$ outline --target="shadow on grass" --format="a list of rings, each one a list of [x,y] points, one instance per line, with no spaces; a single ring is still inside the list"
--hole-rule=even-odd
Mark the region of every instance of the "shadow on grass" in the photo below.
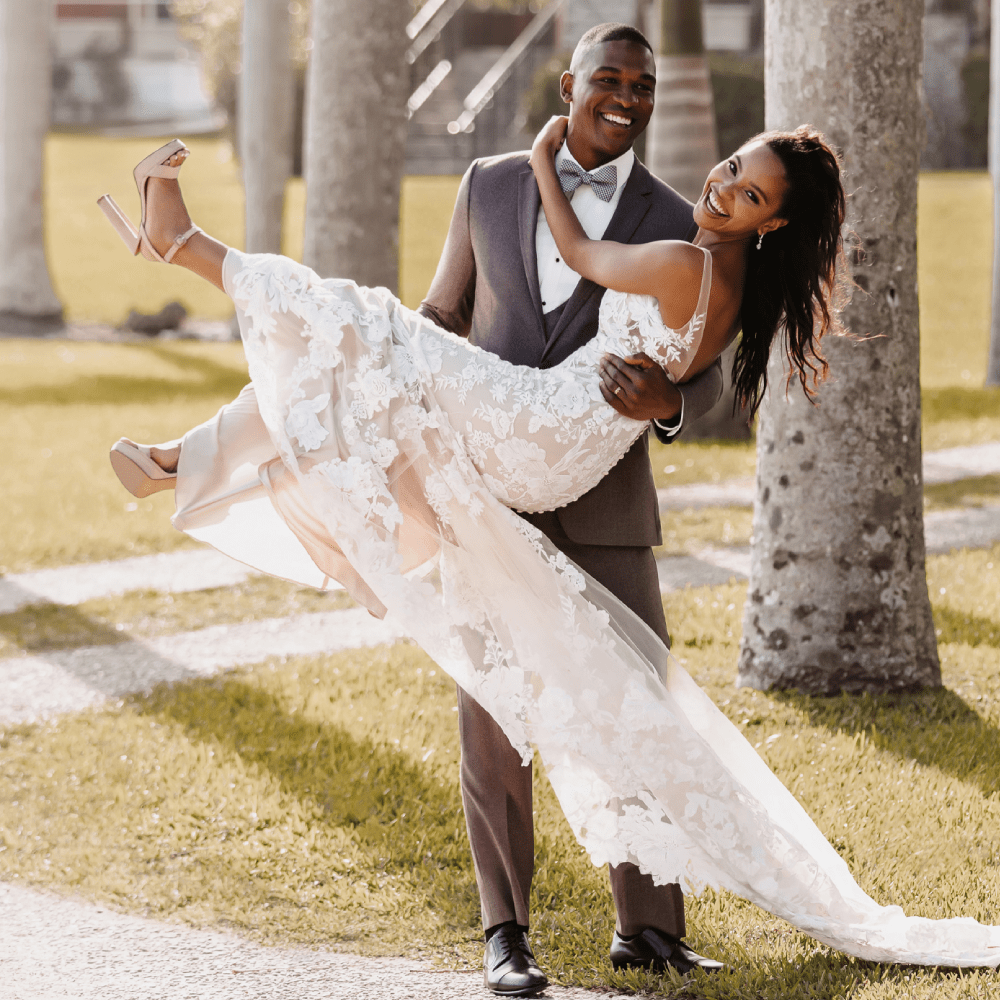
[[[245,373],[207,357],[195,356],[165,345],[136,345],[136,377],[116,375],[96,375],[53,386],[33,386],[11,389],[0,389],[0,402],[17,406],[31,405],[116,404],[152,403],[181,398],[198,398],[224,396],[235,397],[249,380]],[[157,378],[142,378],[142,357],[149,353],[183,371],[191,379]]]
[[[241,678],[219,678],[159,688],[146,698],[135,698],[134,709],[181,726],[189,738],[232,752],[277,780],[284,792],[308,803],[318,802],[330,827],[351,826],[362,843],[380,855],[379,872],[395,872],[409,876],[425,897],[427,907],[436,912],[447,926],[464,929],[476,927],[479,905],[457,783],[446,781],[433,771],[418,767],[399,751],[355,736],[341,726],[313,721],[289,713],[273,694]]]
[[[923,419],[925,423],[930,423],[987,417],[1000,417],[1000,388],[977,388],[948,387],[944,388],[924,388],[921,394]]]
[[[977,785],[985,797],[1000,790],[1000,729],[983,718],[956,693],[944,687],[909,693],[865,694],[858,696],[843,694],[831,697],[808,696],[795,691],[773,692],[774,699],[794,707],[808,716],[811,725],[824,727],[833,733],[864,734],[873,744],[902,758],[913,760],[922,765],[935,767],[960,780]]]
[[[0,637],[18,650],[33,653],[45,650],[73,648],[82,646],[111,645],[129,641],[130,636],[124,631],[120,631],[81,612],[75,607],[51,603],[31,605],[14,612],[0,614]]]
[[[1000,475],[993,474],[968,478],[949,483],[942,483],[924,486],[924,499],[931,504],[946,507],[964,506],[971,502],[1000,498]]]

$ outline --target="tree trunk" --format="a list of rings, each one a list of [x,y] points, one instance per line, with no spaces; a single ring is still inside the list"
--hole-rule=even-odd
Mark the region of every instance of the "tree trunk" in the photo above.
[[[408,67],[404,58],[407,40],[405,30],[411,7],[396,0],[312,0],[312,47],[307,87],[307,130],[305,168],[307,192],[304,261],[324,276],[350,277],[363,285],[397,288],[399,199],[405,156]]]
[[[989,165],[993,188],[993,220],[992,307],[991,326],[986,379],[986,386],[1000,386],[1000,0],[992,0],[992,9],[990,39],[989,151]]]
[[[0,214],[0,333],[30,335],[57,331],[63,327],[61,305],[51,285],[44,246],[42,209],[43,147],[49,125],[51,85],[51,39],[52,9],[50,0],[0,0]]]
[[[739,684],[760,688],[797,688],[812,693],[909,688],[941,683],[925,576],[920,431],[919,340],[916,257],[917,174],[923,133],[920,99],[923,0],[767,0],[766,84],[768,128],[787,128],[812,121],[842,150],[848,201],[847,231],[856,233],[864,253],[851,261],[857,289],[842,319],[858,339],[830,338],[823,342],[833,374],[813,407],[793,385],[785,398],[782,351],[774,350],[769,368],[770,390],[758,432],[758,469],[749,596],[745,608]]]
[[[243,13],[242,68],[240,90],[239,131],[245,193],[246,251],[253,253],[280,253],[285,185],[291,173],[294,82],[290,54],[290,20],[287,0],[246,0]]]

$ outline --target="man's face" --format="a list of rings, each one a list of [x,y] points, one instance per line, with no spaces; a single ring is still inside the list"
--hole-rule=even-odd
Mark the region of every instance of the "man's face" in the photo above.
[[[655,63],[653,55],[645,46],[629,41],[612,41],[598,45],[583,53],[577,66],[562,76],[560,83],[562,97],[570,106],[567,140],[570,151],[585,169],[590,170],[625,153],[648,125],[654,105]]]

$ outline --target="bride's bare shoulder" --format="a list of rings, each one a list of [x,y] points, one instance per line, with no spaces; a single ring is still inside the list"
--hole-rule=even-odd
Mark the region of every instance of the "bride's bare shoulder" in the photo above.
[[[686,241],[670,240],[657,243],[657,258],[656,279],[661,315],[666,325],[674,330],[683,326],[690,320],[698,302],[705,263],[705,252]]]

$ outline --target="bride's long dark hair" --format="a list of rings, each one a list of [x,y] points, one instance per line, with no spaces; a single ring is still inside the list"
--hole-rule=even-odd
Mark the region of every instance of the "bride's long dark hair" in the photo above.
[[[805,395],[812,401],[818,384],[827,376],[828,364],[820,350],[820,338],[836,326],[837,293],[843,284],[843,242],[841,234],[846,208],[838,157],[821,132],[806,124],[790,132],[774,131],[763,133],[751,141],[764,141],[782,162],[788,185],[778,216],[787,219],[786,225],[764,235],[760,250],[749,246],[741,310],[742,332],[735,354],[732,375],[738,403],[752,414],[757,411],[767,387],[767,363],[773,339],[783,327],[785,352],[791,367],[786,385],[797,375]]]

